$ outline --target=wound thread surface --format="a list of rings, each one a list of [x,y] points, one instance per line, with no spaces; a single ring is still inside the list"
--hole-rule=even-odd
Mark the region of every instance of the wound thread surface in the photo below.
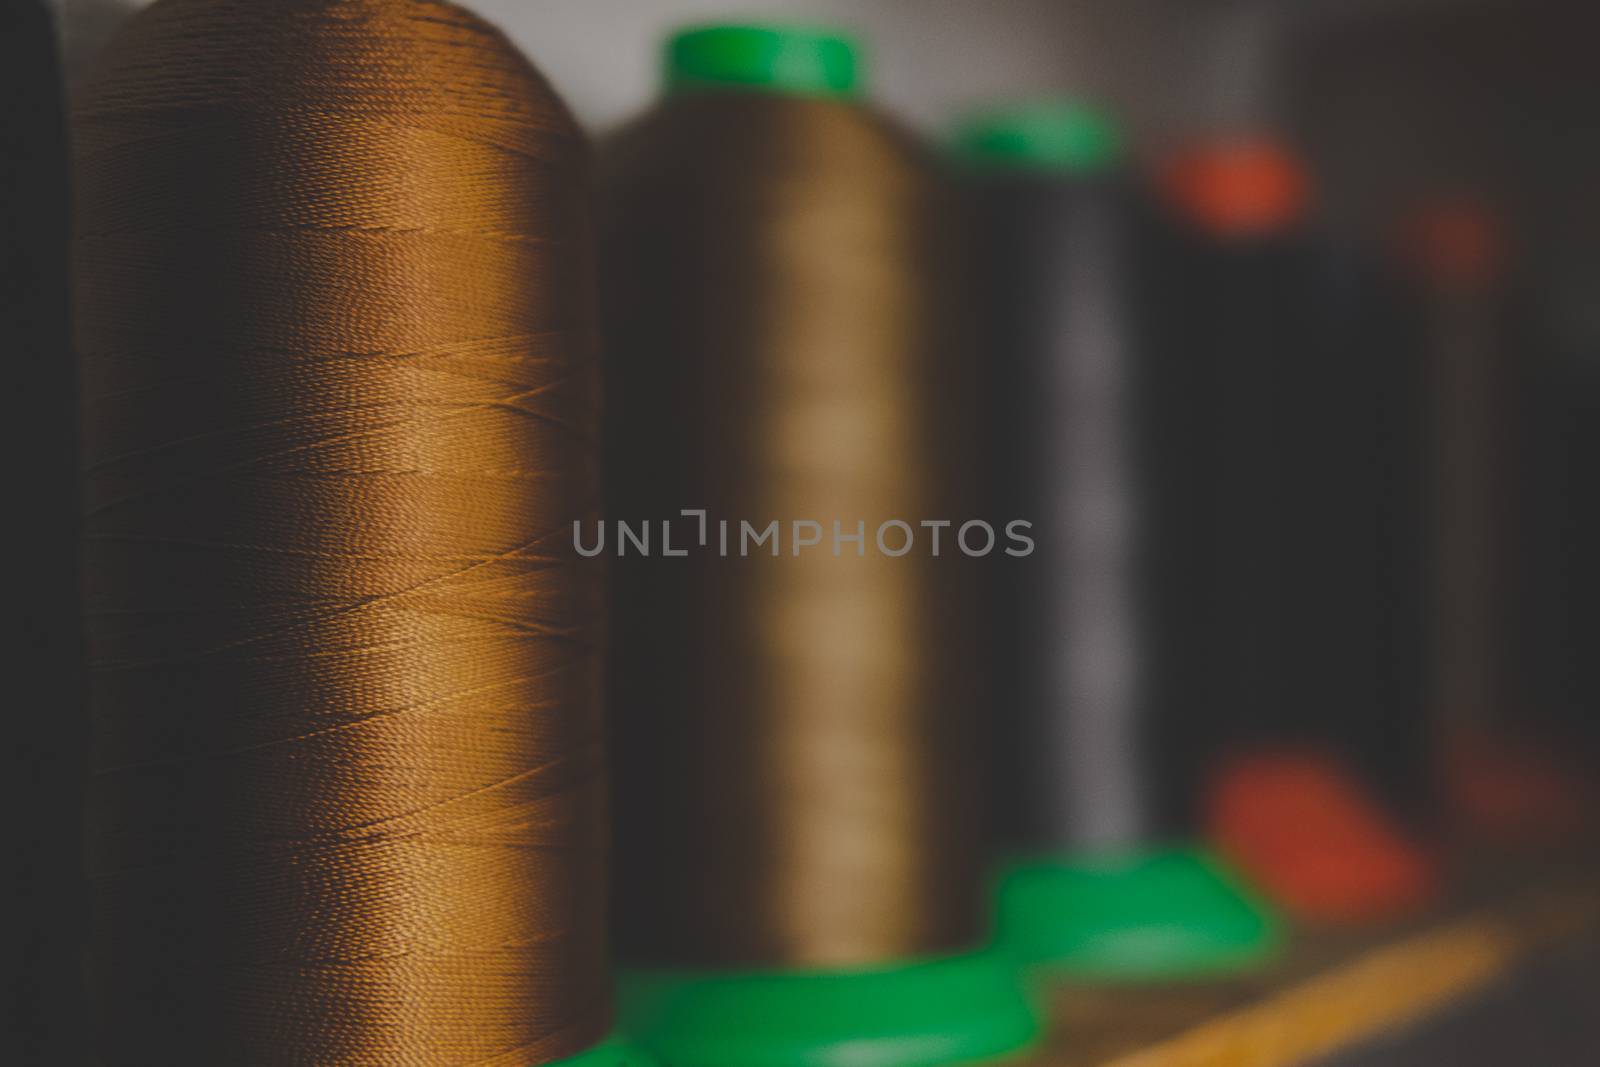
[[[961,409],[964,370],[946,271],[948,195],[914,144],[867,111],[847,103],[759,92],[676,95],[612,144],[605,170],[613,517],[634,524],[671,519],[680,544],[696,535],[680,508],[705,508],[713,547],[719,521],[756,523],[820,522],[822,543],[797,555],[785,538],[781,551],[695,548],[684,559],[617,552],[613,674],[619,773],[619,955],[631,964],[784,968],[866,966],[961,949],[974,943],[978,888],[973,782],[970,572],[947,527],[940,558],[926,547],[894,559],[869,544],[883,521],[960,520],[971,514],[963,487],[970,454]],[[832,521],[852,536],[860,520],[867,544],[831,552]]]
[[[590,1047],[611,1025],[604,930],[603,574],[570,550],[571,522],[599,515],[599,396],[583,142],[561,102],[500,35],[454,6],[432,0],[162,0],[130,21],[75,108],[78,320],[86,430],[86,605],[91,657],[90,930],[96,1045],[105,1064],[450,1065],[529,1067]]]

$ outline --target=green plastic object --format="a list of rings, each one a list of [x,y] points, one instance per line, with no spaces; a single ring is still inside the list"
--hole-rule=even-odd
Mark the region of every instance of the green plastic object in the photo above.
[[[1107,113],[1084,103],[1068,101],[1040,101],[1013,105],[978,115],[958,128],[955,140],[957,156],[972,165],[992,169],[1029,170],[1087,174],[1113,170],[1124,161],[1124,140],[1119,126]]]
[[[670,37],[666,49],[666,79],[669,92],[708,90],[760,91],[816,97],[852,97],[857,92],[861,66],[858,47],[845,35],[829,30],[763,25],[712,25],[685,30]]]
[[[1028,996],[1015,961],[993,950],[868,969],[827,971],[624,972],[620,982],[621,1029],[668,1067],[928,1067],[995,1062],[1028,1051],[1042,1032],[1039,1016]]]
[[[1002,872],[997,887],[997,932],[999,944],[1025,965],[1100,980],[1145,981],[1200,978],[1251,968],[1269,960],[1281,942],[1281,924],[1272,911],[1229,869],[1209,853],[1192,847],[1038,859],[1014,864]]]
[[[655,1059],[638,1047],[619,1036],[613,1035],[586,1051],[545,1066],[548,1067],[660,1067]]]

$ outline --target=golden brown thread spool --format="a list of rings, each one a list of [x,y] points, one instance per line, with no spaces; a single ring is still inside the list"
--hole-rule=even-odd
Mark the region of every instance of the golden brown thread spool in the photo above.
[[[125,27],[75,110],[78,320],[86,427],[86,596],[91,658],[90,935],[95,1037],[102,1063],[527,1067],[564,1058],[593,1044],[611,1025],[605,938],[601,568],[570,551],[571,522],[599,514],[598,368],[583,139],[550,88],[494,29],[439,0],[160,0]]]
[[[676,92],[603,153],[603,250],[609,357],[611,517],[629,524],[652,523],[655,556],[609,547],[614,585],[612,700],[618,767],[618,956],[636,965],[846,968],[945,952],[972,944],[977,914],[972,779],[969,577],[946,529],[943,556],[932,558],[921,519],[966,519],[964,432],[956,415],[962,388],[945,272],[947,193],[917,145],[869,110],[843,99],[738,89]],[[781,554],[719,552],[719,523],[764,525],[774,519],[783,527]],[[923,545],[897,559],[870,546],[880,524],[894,518],[916,527]],[[706,509],[708,545],[682,558],[663,558],[659,522],[672,519],[676,545],[695,542],[698,522],[679,509]],[[822,523],[824,544],[792,555],[790,522]],[[831,553],[833,520],[850,534],[864,521],[869,550]]]

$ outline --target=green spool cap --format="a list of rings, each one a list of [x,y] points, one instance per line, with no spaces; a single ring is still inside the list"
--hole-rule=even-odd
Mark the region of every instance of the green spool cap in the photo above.
[[[1000,945],[1025,965],[1099,980],[1136,981],[1200,978],[1248,969],[1271,959],[1281,940],[1279,919],[1227,866],[1201,849],[1173,848],[1092,855],[1048,857],[1017,863],[1001,872],[997,890],[997,932]]]
[[[1009,106],[978,115],[958,128],[954,143],[958,156],[973,165],[996,169],[1035,170],[1088,174],[1109,170],[1120,165],[1124,157],[1124,139],[1118,124],[1105,112],[1087,104],[1069,101],[1040,101]]]
[[[619,1004],[622,1029],[669,1067],[938,1067],[994,1061],[1029,1049],[1041,1034],[1041,1021],[1025,990],[1016,962],[993,950],[876,968],[826,971],[637,971],[621,975]]]
[[[670,37],[666,49],[666,79],[669,92],[716,90],[751,91],[822,97],[849,98],[857,92],[860,74],[859,48],[847,36],[830,30],[762,25],[712,25],[685,30]]]
[[[654,1058],[639,1048],[619,1036],[613,1035],[586,1051],[548,1065],[546,1067],[661,1067]]]

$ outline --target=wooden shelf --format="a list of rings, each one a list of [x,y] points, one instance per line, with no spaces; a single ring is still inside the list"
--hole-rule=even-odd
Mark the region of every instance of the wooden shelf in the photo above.
[[[1568,981],[1593,997],[1592,1018],[1600,1014],[1600,868],[1564,866],[1522,879],[1522,889],[1507,887],[1505,872],[1488,867],[1467,895],[1428,919],[1381,931],[1302,930],[1278,964],[1245,978],[1145,987],[1056,983],[1042,990],[1054,1025],[1050,1040],[1024,1067],[1297,1067],[1450,1015],[1449,1008],[1515,976],[1544,956],[1586,943],[1596,949]],[[1600,1047],[1590,1045],[1591,1059],[1572,1063],[1600,1062]],[[1432,1061],[1405,1060],[1407,1067],[1433,1067]],[[1564,1067],[1564,1063],[1527,1062],[1526,1067]]]

